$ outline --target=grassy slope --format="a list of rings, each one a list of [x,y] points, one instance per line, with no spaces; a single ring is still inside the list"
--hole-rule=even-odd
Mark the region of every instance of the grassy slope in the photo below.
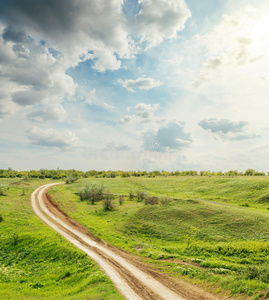
[[[77,249],[40,221],[34,214],[31,208],[30,201],[30,194],[37,187],[50,181],[37,181],[23,183],[30,185],[25,185],[25,196],[22,196],[22,187],[18,185],[9,186],[11,182],[18,181],[18,179],[0,179],[0,186],[4,187],[7,196],[0,196],[0,210],[3,220],[0,224],[0,299],[117,299],[123,299],[118,293],[112,283],[96,265],[93,261],[88,258],[85,254]]]
[[[152,258],[157,266],[176,276],[183,276],[197,282],[206,282],[217,291],[221,289],[229,290],[233,294],[238,294],[252,295],[252,299],[267,299],[269,295],[264,291],[269,290],[269,214],[267,209],[269,205],[265,197],[269,192],[269,178],[216,178],[186,177],[169,177],[167,178],[144,178],[84,179],[72,185],[54,188],[51,192],[54,198],[60,203],[61,207],[79,221],[84,224],[95,234],[115,245],[130,252],[140,255],[147,259]],[[98,182],[108,187],[112,193],[127,195],[130,188],[147,190],[153,195],[167,194],[182,200],[175,200],[170,205],[148,207],[141,203],[126,200],[123,206],[118,205],[113,212],[102,212],[101,203],[93,206],[79,200],[75,193],[87,182]],[[241,207],[242,204],[248,204],[250,207]],[[186,266],[183,261],[187,262]]]

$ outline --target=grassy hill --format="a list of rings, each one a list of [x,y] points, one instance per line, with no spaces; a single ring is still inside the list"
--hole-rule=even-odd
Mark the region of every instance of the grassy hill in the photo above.
[[[54,187],[51,191],[52,196],[60,204],[61,208],[87,227],[96,235],[116,246],[140,256],[149,263],[175,277],[182,277],[195,283],[205,286],[213,292],[227,291],[234,297],[245,299],[269,299],[269,216],[267,196],[269,192],[269,178],[245,177],[224,178],[210,177],[206,178],[202,177],[136,178],[82,179],[71,185]],[[114,195],[124,195],[125,200],[123,205],[119,205],[117,199],[114,200],[115,204],[114,210],[105,213],[100,202],[94,205],[81,201],[76,193],[86,184],[102,184],[110,190]],[[171,203],[164,205],[159,204],[153,206],[138,202],[136,198],[129,200],[128,195],[131,188],[134,192],[138,189],[148,191],[152,196],[169,195],[175,199]]]

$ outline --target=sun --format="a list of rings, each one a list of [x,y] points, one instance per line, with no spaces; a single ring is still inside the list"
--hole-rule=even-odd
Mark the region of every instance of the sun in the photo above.
[[[269,11],[267,14],[263,14],[253,25],[253,26],[250,31],[250,37],[252,41],[252,50],[255,52],[259,52],[263,51],[264,52],[268,50],[269,42]]]

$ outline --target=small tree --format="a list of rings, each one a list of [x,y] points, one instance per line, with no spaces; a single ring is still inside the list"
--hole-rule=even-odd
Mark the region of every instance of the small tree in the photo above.
[[[91,186],[87,185],[85,185],[79,193],[80,200],[83,201],[89,201],[92,203],[90,204],[95,204],[96,201],[99,201],[103,199],[104,197],[104,187],[99,185],[93,184]]]
[[[119,204],[122,205],[124,201],[124,196],[123,195],[119,195]]]
[[[25,194],[25,186],[23,184],[22,188],[22,192],[21,196],[24,196]]]
[[[109,211],[111,211],[114,207],[112,200],[112,198],[110,194],[109,193],[105,195],[103,202],[103,206],[104,210]]]
[[[130,189],[129,192],[129,199],[131,200],[135,197],[134,193],[132,189]]]

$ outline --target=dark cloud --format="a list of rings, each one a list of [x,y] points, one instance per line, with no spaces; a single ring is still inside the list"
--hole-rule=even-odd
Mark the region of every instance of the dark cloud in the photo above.
[[[166,125],[158,129],[157,132],[153,131],[148,131],[144,132],[142,136],[143,140],[143,146],[145,150],[153,152],[165,152],[169,150],[181,150],[181,149],[189,146],[192,142],[192,138],[190,133],[185,133],[185,127],[184,123],[171,122]]]
[[[198,124],[200,126],[204,129],[207,130],[209,130],[214,133],[222,133],[226,134],[230,132],[238,132],[242,131],[245,126],[248,125],[248,122],[242,122],[244,121],[238,122],[232,122],[227,119],[219,119],[211,118],[209,119],[200,121]]]
[[[12,26],[7,26],[4,30],[3,34],[2,35],[3,40],[7,42],[7,41],[11,41],[15,43],[22,43],[26,41],[27,40],[27,36],[25,32],[19,29],[17,29]]]
[[[40,102],[40,97],[42,100],[42,98],[41,94],[38,93],[31,90],[29,91],[18,92],[14,94],[13,93],[12,101],[20,105],[21,106],[25,106],[32,105],[38,102]]]

